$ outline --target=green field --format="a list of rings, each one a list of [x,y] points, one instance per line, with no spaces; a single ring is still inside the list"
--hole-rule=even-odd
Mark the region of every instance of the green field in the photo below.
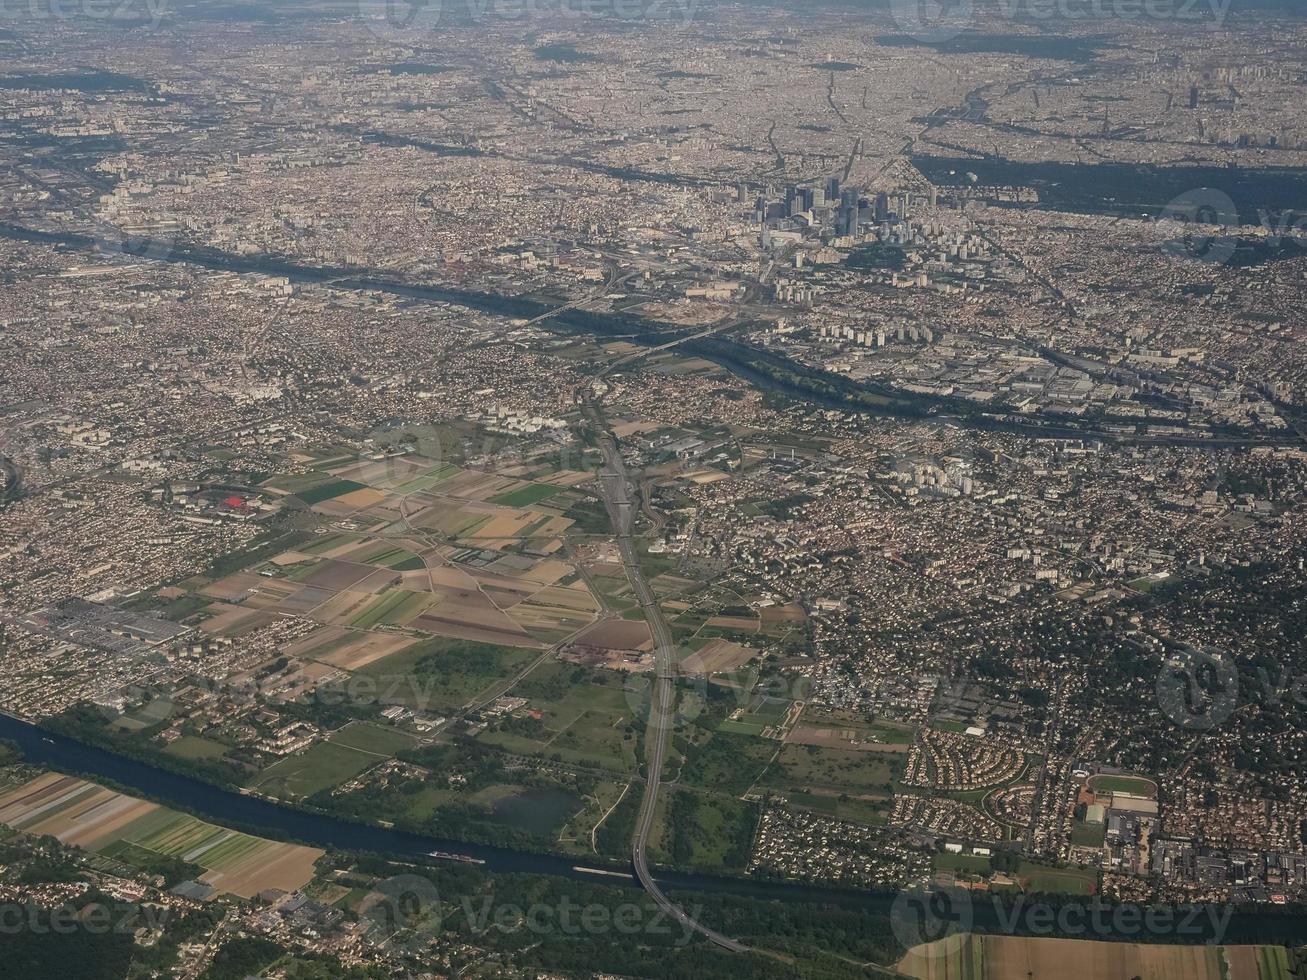
[[[422,490],[427,490],[461,472],[459,467],[449,463],[445,463],[435,467],[422,474],[396,486],[395,491],[400,494],[408,494]]]
[[[279,796],[305,798],[346,781],[379,761],[376,755],[370,754],[329,741],[317,743],[301,753],[278,761],[258,775],[252,785],[268,793]]]
[[[161,808],[128,826],[119,842],[103,851],[107,855],[131,862],[130,849],[134,846],[152,853],[174,858],[214,870],[223,870],[264,844],[264,840],[207,823],[189,815]]]
[[[1089,777],[1089,786],[1097,792],[1121,792],[1155,799],[1157,791],[1156,786],[1151,780],[1142,777],[1135,777],[1123,775],[1107,775],[1100,774]]]
[[[184,759],[199,759],[214,758],[224,755],[228,750],[228,746],[212,740],[193,736],[183,736],[170,743],[164,750],[168,753]]]
[[[738,720],[724,720],[718,727],[717,731],[733,734],[757,737],[761,736],[767,724],[763,722],[753,720],[747,715]]]
[[[425,562],[406,549],[381,542],[351,557],[351,561],[390,568],[398,571],[413,570],[425,567]]]
[[[296,494],[304,503],[310,506],[360,489],[364,489],[364,485],[351,480],[336,480],[314,487],[300,491]]]
[[[430,593],[412,592],[401,589],[393,589],[384,593],[350,621],[351,628],[366,630],[381,624],[396,624],[414,616],[431,598]]]
[[[298,550],[307,554],[316,555],[348,543],[360,540],[359,536],[346,533],[332,533],[334,534],[317,535],[313,541]]]
[[[493,497],[490,502],[502,506],[520,508],[541,502],[559,493],[563,488],[545,484],[533,483],[503,494]]]
[[[718,727],[718,731],[741,735],[760,736],[765,729],[779,724],[785,717],[794,702],[787,700],[761,696],[754,697],[746,712],[737,718],[724,720]]]
[[[1027,891],[1038,893],[1054,893],[1080,895],[1091,895],[1097,891],[1098,876],[1096,871],[1087,870],[1052,868],[1023,861],[1018,866],[1016,877],[1024,883]]]
[[[843,794],[811,793],[791,790],[784,794],[789,805],[794,808],[822,814],[837,819],[872,826],[884,824],[891,806],[891,800],[865,800]]]
[[[376,699],[379,703],[404,705],[420,711],[450,711],[460,708],[499,680],[507,679],[539,655],[539,651],[450,638],[436,637],[416,644],[361,668],[356,675],[374,678],[378,686]]]
[[[815,786],[841,790],[851,794],[889,793],[902,768],[902,756],[872,752],[863,752],[814,746],[786,745],[767,775],[765,782],[779,789],[805,789]]]
[[[946,870],[975,875],[988,875],[992,869],[990,858],[983,856],[942,852],[934,855],[933,866],[939,870]]]
[[[354,722],[330,736],[330,742],[350,748],[386,756],[393,756],[405,749],[411,748],[416,741],[413,737],[394,729],[363,722]]]
[[[1106,828],[1105,824],[1093,824],[1077,821],[1073,824],[1070,839],[1073,845],[1085,847],[1101,847],[1105,838]]]

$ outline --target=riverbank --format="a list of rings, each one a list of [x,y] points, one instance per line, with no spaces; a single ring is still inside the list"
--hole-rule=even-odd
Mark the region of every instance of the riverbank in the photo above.
[[[432,850],[461,853],[486,862],[479,869],[490,873],[541,875],[634,888],[638,887],[630,870],[567,857],[435,839],[401,831],[349,822],[206,784],[57,735],[16,717],[0,714],[0,737],[19,744],[28,762],[64,772],[105,780],[109,784],[222,825],[311,846],[381,855],[430,864]],[[857,891],[789,882],[697,875],[658,869],[654,877],[669,894],[700,893],[773,901],[823,904],[890,918],[898,892]],[[1228,943],[1293,945],[1307,934],[1307,910],[1248,909],[1231,913],[1223,928],[1221,940]],[[990,901],[977,901],[972,924],[977,931],[998,934],[1020,931],[1025,917],[1011,917]],[[1139,941],[1137,931],[1117,930],[1109,914],[1102,932],[1077,938]],[[1197,932],[1191,937],[1171,937],[1170,942],[1206,943],[1212,940]],[[596,876],[595,869],[617,873]],[[1213,919],[1201,909],[1198,918]]]

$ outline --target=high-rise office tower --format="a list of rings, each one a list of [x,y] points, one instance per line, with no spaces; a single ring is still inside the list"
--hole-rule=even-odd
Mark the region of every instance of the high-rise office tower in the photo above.
[[[837,224],[837,232],[842,236],[852,236],[856,234],[859,220],[859,195],[856,188],[846,188],[841,192],[839,213]]]

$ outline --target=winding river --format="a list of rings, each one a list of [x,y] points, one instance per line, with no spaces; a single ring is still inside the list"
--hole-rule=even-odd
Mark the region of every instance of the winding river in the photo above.
[[[0,713],[0,737],[18,744],[30,763],[112,782],[127,790],[188,811],[212,822],[316,846],[395,856],[402,859],[424,859],[434,850],[455,852],[483,860],[485,870],[503,874],[537,874],[561,876],[590,883],[637,887],[629,868],[583,859],[436,839],[383,827],[359,824],[223,789],[85,744]],[[889,917],[895,894],[816,887],[794,883],[659,871],[656,877],[667,891],[731,894],[766,900],[823,903]],[[1219,929],[1224,943],[1298,944],[1307,933],[1307,913],[1268,914],[1240,910]],[[1188,928],[1166,937],[1144,935],[1108,914],[1102,917],[1104,925],[1089,934],[1077,931],[1076,938],[1209,943],[1225,912],[1199,908],[1185,923]],[[971,911],[978,932],[1029,934],[1034,915],[1011,921],[1005,911],[978,900]],[[1055,920],[1047,935],[1062,934]]]

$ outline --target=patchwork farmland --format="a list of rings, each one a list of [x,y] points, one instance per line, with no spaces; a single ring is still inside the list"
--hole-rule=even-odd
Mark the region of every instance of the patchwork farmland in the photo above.
[[[318,849],[271,841],[224,828],[150,802],[130,797],[75,777],[48,772],[0,794],[0,823],[27,834],[54,836],[63,842],[131,864],[148,864],[150,856],[170,858],[203,869],[198,878],[218,891],[247,898],[271,887],[291,891],[304,886],[313,876],[315,862],[324,853]]]

